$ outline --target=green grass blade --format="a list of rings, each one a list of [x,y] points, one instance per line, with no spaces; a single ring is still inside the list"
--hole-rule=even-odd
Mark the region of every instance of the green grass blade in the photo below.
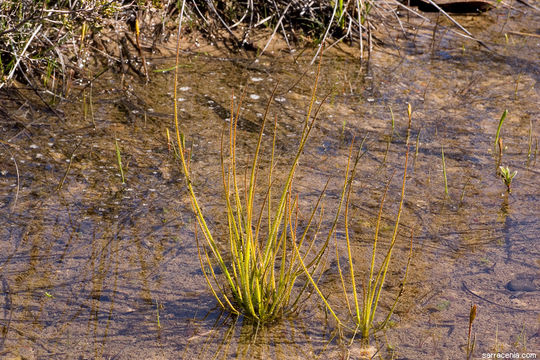
[[[115,147],[116,151],[117,161],[119,168],[121,176],[122,182],[122,184],[125,184],[125,179],[122,165],[120,149],[118,143],[117,139],[115,139]]]
[[[447,198],[449,194],[448,191],[448,185],[446,168],[444,152],[444,148],[442,144],[441,147],[441,153],[443,170],[444,186],[445,195]]]
[[[505,109],[499,121],[498,127],[496,133],[494,144],[494,149],[496,149],[498,141],[499,141],[500,133],[503,123],[507,116],[509,110]]]

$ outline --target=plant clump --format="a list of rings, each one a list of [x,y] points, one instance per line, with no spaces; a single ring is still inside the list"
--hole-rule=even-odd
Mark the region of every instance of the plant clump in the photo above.
[[[335,318],[338,324],[353,331],[351,345],[358,334],[364,345],[368,344],[371,336],[376,332],[386,327],[402,294],[406,279],[412,255],[412,233],[411,237],[411,250],[402,282],[398,293],[395,297],[392,305],[380,323],[376,317],[380,312],[379,307],[383,292],[385,292],[385,280],[392,263],[392,254],[397,242],[399,227],[405,196],[407,171],[409,152],[409,144],[412,115],[412,110],[409,104],[408,109],[408,116],[409,122],[406,141],[406,150],[399,206],[389,244],[385,249],[381,251],[379,235],[384,203],[390,182],[388,183],[380,203],[371,252],[371,260],[369,264],[367,273],[361,274],[355,271],[356,264],[353,259],[352,248],[352,240],[349,229],[349,213],[350,197],[352,189],[352,180],[355,176],[355,166],[352,170],[346,191],[344,218],[346,255],[349,271],[348,275],[343,273],[339,264],[339,246],[336,239],[336,257],[343,293],[339,300],[347,306],[349,313],[348,317],[338,317],[332,309],[334,305],[327,297],[323,296],[316,283],[310,278],[313,286],[321,297],[327,308]],[[362,284],[358,284],[357,277],[364,277]],[[382,255],[382,261],[376,260]]]
[[[320,107],[312,114],[317,88],[317,76],[298,147],[283,183],[278,186],[273,171],[275,164],[274,152],[276,140],[277,117],[275,121],[270,162],[265,166],[268,170],[264,184],[259,170],[263,165],[261,158],[261,148],[270,102],[265,113],[251,164],[245,177],[238,173],[238,162],[236,156],[236,125],[239,118],[241,99],[234,112],[234,95],[231,104],[231,115],[227,148],[222,137],[221,164],[224,202],[222,210],[227,219],[228,229],[227,239],[219,239],[209,227],[208,222],[193,188],[190,173],[187,150],[176,118],[176,129],[179,159],[184,173],[192,207],[204,240],[199,249],[200,262],[208,284],[213,294],[221,306],[236,314],[241,314],[259,323],[267,323],[294,312],[311,295],[307,280],[300,281],[301,275],[306,274],[310,279],[314,278],[337,223],[345,191],[344,184],[333,222],[322,244],[316,244],[316,238],[321,229],[322,217],[321,201],[325,190],[323,189],[306,222],[300,225],[299,214],[299,197],[294,190],[293,181],[301,155],[307,143]],[[344,173],[349,174],[350,160]],[[221,275],[216,274],[215,267],[220,269]],[[219,245],[225,240],[225,250]]]

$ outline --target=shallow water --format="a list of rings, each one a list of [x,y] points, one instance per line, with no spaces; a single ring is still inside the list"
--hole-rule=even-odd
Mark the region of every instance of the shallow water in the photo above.
[[[513,35],[509,31],[529,32],[540,27],[538,16],[516,3],[517,11],[498,9],[478,17],[459,17],[461,22],[490,45],[493,52],[451,35],[443,28],[409,28],[409,39],[400,32],[389,35],[387,44],[376,47],[367,66],[337,51],[324,57],[319,95],[329,94],[303,158],[295,183],[306,213],[329,177],[328,204],[336,199],[351,140],[366,138],[351,201],[351,226],[356,260],[367,259],[382,192],[394,171],[384,213],[382,240],[387,245],[399,200],[407,126],[407,102],[413,107],[412,140],[405,207],[398,243],[386,288],[392,297],[399,289],[408,258],[410,233],[414,231],[413,256],[405,291],[392,318],[392,326],[372,340],[382,358],[416,359],[421,358],[446,359],[464,358],[470,305],[477,304],[478,314],[473,327],[477,341],[475,356],[490,352],[540,352],[540,218],[537,158],[539,89],[538,37]],[[11,117],[2,120],[0,250],[0,276],[2,281],[0,354],[8,358],[103,358],[107,359],[244,358],[358,358],[358,346],[339,343],[319,301],[313,296],[298,316],[260,330],[219,310],[208,289],[198,262],[194,232],[195,224],[179,168],[167,143],[166,128],[172,132],[172,73],[155,73],[148,85],[128,76],[121,91],[120,77],[108,72],[89,87],[72,90],[77,94],[58,108],[65,116],[57,117],[46,110],[10,99]],[[214,58],[199,54],[184,54],[179,82],[179,113],[192,155],[193,183],[217,233],[226,230],[220,211],[220,136],[227,119],[231,93],[240,96],[242,85],[249,83],[238,135],[240,159],[253,152],[266,102],[273,87],[279,83],[271,114],[278,114],[278,170],[283,169],[295,150],[313,84],[315,68],[306,66],[311,58],[284,54],[253,61],[237,58]],[[498,121],[505,108],[510,112],[500,132],[505,147],[501,164],[518,171],[509,196],[496,172],[497,154],[493,147]],[[330,257],[321,286],[344,315],[335,260]],[[126,184],[122,184],[115,151],[115,138],[119,144]],[[449,196],[445,196],[441,152],[444,147]],[[153,59],[154,68],[170,68],[172,58]],[[389,307],[390,297],[383,299],[382,309]],[[395,129],[391,129],[391,109],[395,116]]]

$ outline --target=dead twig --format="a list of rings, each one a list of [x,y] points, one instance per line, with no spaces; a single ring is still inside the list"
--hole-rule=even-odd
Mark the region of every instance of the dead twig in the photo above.
[[[22,58],[23,57],[34,38],[40,30],[42,26],[42,24],[40,24],[34,31],[26,43],[20,55],[18,56],[15,64],[8,75],[5,82],[0,83],[0,89],[12,78],[15,72],[19,65]]]
[[[289,3],[285,9],[283,13],[279,19],[277,25],[276,25],[272,34],[268,40],[266,44],[260,53],[260,55],[262,55],[268,47],[276,33],[285,16],[287,12],[287,11],[291,5],[291,3]]]

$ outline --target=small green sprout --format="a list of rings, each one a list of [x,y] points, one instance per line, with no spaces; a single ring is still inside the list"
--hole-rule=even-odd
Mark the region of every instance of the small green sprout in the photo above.
[[[511,185],[513,178],[517,175],[517,171],[511,172],[509,168],[507,167],[500,166],[499,168],[500,174],[507,188],[508,193],[512,192],[511,191]]]

